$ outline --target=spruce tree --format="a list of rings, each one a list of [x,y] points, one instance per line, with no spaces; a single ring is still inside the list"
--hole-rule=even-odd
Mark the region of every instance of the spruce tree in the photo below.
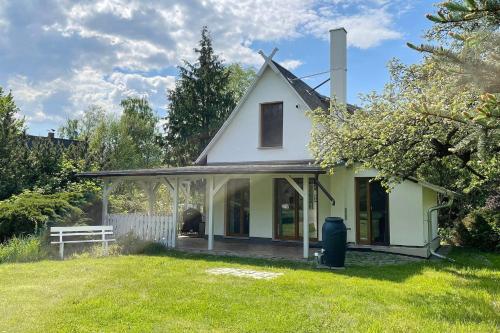
[[[164,142],[167,164],[179,166],[191,164],[201,152],[218,130],[236,104],[234,94],[229,87],[230,79],[230,74],[226,69],[222,61],[214,51],[211,38],[207,27],[203,27],[199,47],[194,49],[198,57],[195,63],[184,62],[184,66],[179,66],[180,76],[174,89],[168,91],[168,98],[170,103],[165,125],[166,136]]]

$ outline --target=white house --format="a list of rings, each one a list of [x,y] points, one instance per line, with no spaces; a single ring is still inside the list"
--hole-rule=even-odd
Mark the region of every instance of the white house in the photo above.
[[[198,158],[195,166],[141,170],[124,170],[82,173],[84,177],[99,177],[105,179],[103,219],[106,224],[107,210],[107,195],[114,184],[124,179],[140,180],[144,185],[150,198],[154,198],[155,183],[167,182],[175,194],[174,220],[177,220],[177,197],[184,181],[202,178],[207,181],[207,248],[213,250],[215,237],[230,237],[268,241],[294,241],[302,243],[304,256],[308,258],[310,244],[321,240],[321,227],[326,216],[341,216],[347,225],[349,246],[426,257],[439,245],[436,214],[439,194],[449,196],[450,192],[437,186],[416,180],[409,180],[397,185],[390,193],[386,193],[379,183],[369,181],[377,174],[375,169],[357,173],[351,168],[339,166],[331,176],[316,164],[308,148],[309,137],[312,126],[306,111],[318,108],[328,109],[330,101],[273,60],[274,51],[269,57],[262,54],[265,60],[253,83],[227,120]],[[330,31],[331,41],[331,93],[342,103],[346,103],[346,31],[342,28]]]

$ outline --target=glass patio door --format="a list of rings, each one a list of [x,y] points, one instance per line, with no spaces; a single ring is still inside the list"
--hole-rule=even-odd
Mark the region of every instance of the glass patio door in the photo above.
[[[292,187],[286,179],[280,178],[276,178],[274,183],[275,191],[275,238],[285,240],[299,240],[303,238],[303,199],[297,191]],[[309,213],[309,239],[317,239],[317,222],[315,214],[313,201],[315,197],[314,192],[314,184],[312,179],[309,185],[309,202],[307,206]],[[300,187],[303,187],[303,179],[298,177],[295,181]]]
[[[248,237],[249,233],[250,189],[249,179],[230,179],[227,183],[226,212],[226,236]]]
[[[379,181],[371,181],[370,183],[371,178],[356,178],[356,236],[358,244],[374,245],[378,244],[383,245],[389,245],[388,194],[381,185]]]

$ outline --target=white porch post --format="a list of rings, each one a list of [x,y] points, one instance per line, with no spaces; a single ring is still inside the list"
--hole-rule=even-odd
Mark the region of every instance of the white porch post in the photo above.
[[[178,209],[179,189],[179,178],[177,177],[175,178],[174,187],[173,185],[174,189],[173,208],[173,215],[174,227],[174,231],[172,234],[172,241],[171,243],[173,248],[175,248],[176,238],[177,238],[178,220]]]
[[[309,259],[309,176],[304,176],[303,179],[303,254],[304,258]]]
[[[210,175],[207,180],[207,184],[208,190],[207,189],[208,197],[208,250],[213,250],[214,236],[213,213],[214,209],[213,200],[214,192],[213,194],[214,184],[214,176]]]
[[[109,192],[110,184],[109,180],[104,180],[103,183],[102,202],[102,225],[107,225],[108,205],[108,196]]]

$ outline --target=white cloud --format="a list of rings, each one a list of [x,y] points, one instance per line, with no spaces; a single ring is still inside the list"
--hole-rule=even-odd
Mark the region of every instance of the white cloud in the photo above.
[[[165,92],[174,86],[175,80],[174,76],[156,76],[146,77],[136,74],[128,74],[116,72],[109,76],[89,67],[85,67],[74,71],[69,76],[49,81],[37,83],[30,81],[24,76],[17,75],[8,80],[8,86],[12,91],[19,107],[23,110],[27,121],[31,123],[44,122],[48,120],[59,123],[69,118],[81,115],[86,108],[91,105],[100,105],[109,112],[120,113],[119,102],[125,97],[146,97],[155,107],[164,107]],[[51,107],[61,99],[67,102],[56,110]]]
[[[280,65],[289,70],[292,71],[302,65],[303,63],[302,61],[293,59],[288,59],[290,60],[284,60],[280,62]]]
[[[386,7],[367,9],[360,13],[344,16],[330,13],[306,24],[306,30],[320,38],[328,39],[328,32],[330,28],[343,27],[347,30],[348,34],[347,40],[348,46],[365,49],[377,46],[387,40],[398,39],[402,37],[402,33],[392,28],[393,15],[391,15]]]
[[[402,37],[400,32],[394,29],[393,24],[399,5],[409,0],[289,0],[285,1],[265,0],[202,0],[185,1],[175,0],[153,1],[131,0],[90,0],[86,1],[54,0],[35,2],[28,0],[0,0],[0,84],[12,89],[18,102],[30,123],[51,119],[56,122],[84,109],[89,104],[96,103],[116,111],[120,98],[136,94],[146,95],[157,110],[166,104],[166,88],[173,86],[174,78],[163,73],[176,73],[175,68],[183,59],[194,61],[193,49],[199,40],[199,31],[203,25],[208,25],[214,38],[214,46],[227,62],[237,62],[247,65],[259,66],[263,61],[254,48],[255,43],[276,43],[302,38],[316,38],[327,39],[329,29],[345,25],[348,31],[349,46],[365,49],[379,45],[385,41]],[[300,60],[288,59],[281,63],[292,70],[303,64]]]

